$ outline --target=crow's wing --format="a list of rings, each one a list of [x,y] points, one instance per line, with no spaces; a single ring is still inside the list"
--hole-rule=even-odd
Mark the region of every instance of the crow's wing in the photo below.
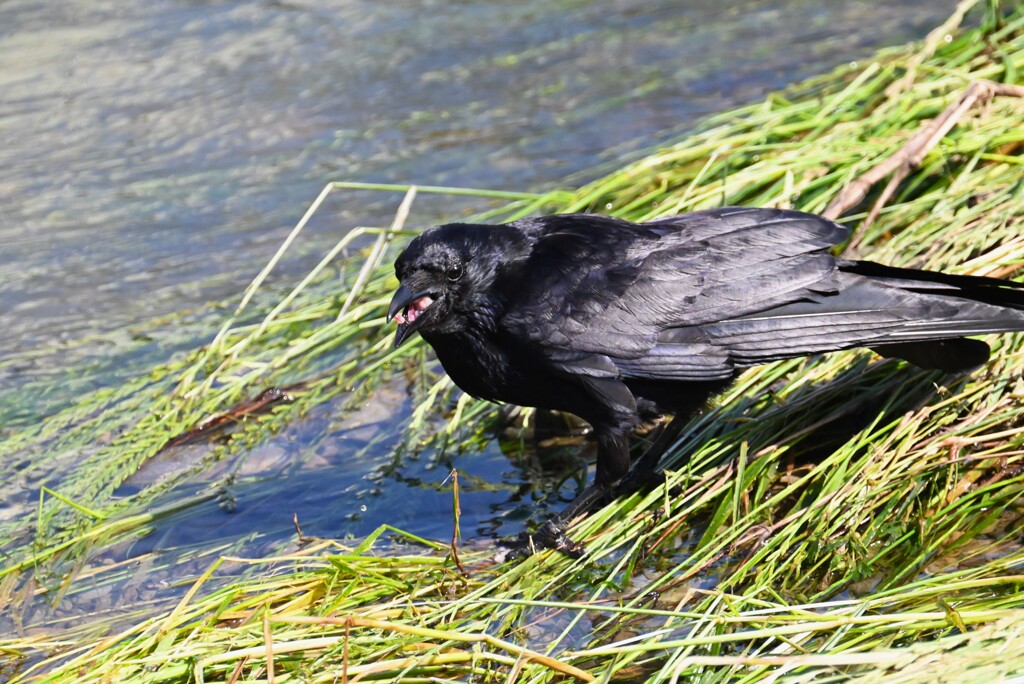
[[[958,345],[947,350],[953,357],[944,362],[929,362],[917,353],[901,354],[912,346],[921,351],[934,346],[927,343],[987,333],[1024,330],[1024,293],[1019,282],[888,267],[870,262],[837,260],[835,277],[839,287],[835,293],[823,298],[810,298],[741,317],[704,326],[705,333],[728,350],[737,365],[753,365],[773,360],[859,346],[884,347],[894,355],[910,359],[927,367],[968,368],[972,363],[956,364],[955,354],[967,352],[968,346]],[[669,336],[687,334],[679,331],[666,331]]]
[[[977,362],[988,354],[959,345],[943,350],[928,343],[984,333],[1024,330],[1024,294],[1019,283],[894,268],[834,258],[828,249],[846,238],[846,229],[826,219],[801,212],[765,209],[725,208],[683,215],[639,225],[600,217],[577,216],[532,225],[534,245],[516,296],[512,297],[502,324],[510,334],[529,340],[546,360],[564,372],[593,377],[614,367],[622,376],[673,381],[727,379],[740,368],[781,359],[865,346],[937,367],[969,366],[953,357],[969,353]],[[930,363],[929,357],[951,357]]]
[[[847,230],[831,221],[804,213],[770,209],[726,208],[696,212],[641,225],[604,217],[583,215],[550,217],[522,222],[535,241],[531,255],[516,278],[518,290],[506,293],[508,304],[501,325],[510,336],[535,344],[547,359],[571,372],[587,374],[607,365],[593,360],[593,355],[608,357],[623,375],[670,379],[714,379],[731,377],[739,360],[711,334],[711,326],[792,303],[822,299],[838,292],[835,261],[827,249],[846,238]]]

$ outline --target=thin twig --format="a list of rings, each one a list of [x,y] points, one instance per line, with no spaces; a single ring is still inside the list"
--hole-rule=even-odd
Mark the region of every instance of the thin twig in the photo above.
[[[349,664],[349,654],[350,632],[350,623],[346,622],[344,627],[344,631],[342,670],[342,684],[348,684],[349,680],[348,674]]]
[[[978,101],[986,101],[995,96],[1024,97],[1024,87],[998,83],[986,80],[979,80],[971,83],[960,98],[919,131],[897,152],[846,186],[823,212],[823,216],[834,220],[861,202],[873,186],[891,173],[894,174],[888,186],[876,202],[869,215],[861,225],[869,225],[895,191],[895,187],[907,176],[912,169],[920,165],[924,158]]]
[[[248,661],[248,657],[239,659],[239,660],[236,664],[226,684],[235,684],[241,676],[244,666]]]
[[[464,577],[468,577],[468,573],[460,560],[458,553],[458,540],[460,536],[460,521],[461,511],[459,499],[458,470],[453,468],[451,475],[453,482],[454,526],[450,549],[453,560],[460,572]]]

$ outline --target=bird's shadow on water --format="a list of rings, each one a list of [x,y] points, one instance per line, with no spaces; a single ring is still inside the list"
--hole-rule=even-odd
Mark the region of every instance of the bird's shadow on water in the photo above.
[[[732,459],[738,454],[741,441],[747,441],[750,454],[765,454],[774,446],[786,444],[782,467],[792,470],[813,467],[873,425],[883,425],[956,392],[971,373],[952,375],[923,370],[896,360],[882,360],[862,352],[846,366],[825,379],[804,382],[783,392],[793,378],[789,374],[760,394],[742,395],[706,414],[695,416],[676,444],[663,456],[661,467],[684,468],[692,453],[714,439],[725,443],[724,459]],[[433,454],[444,469],[458,468],[462,492],[491,492],[483,511],[464,495],[461,507],[463,532],[474,530],[479,543],[485,544],[513,536],[525,529],[535,529],[567,505],[593,477],[596,446],[587,424],[572,416],[549,411],[536,411],[524,422],[521,412],[505,412],[491,431],[491,440],[479,453]],[[441,527],[451,524],[451,483],[441,487],[404,474],[410,470],[410,463],[396,462],[386,477],[412,486],[434,488],[444,511]],[[658,427],[645,426],[631,441],[634,459],[656,438]],[[499,468],[499,454],[512,469]]]

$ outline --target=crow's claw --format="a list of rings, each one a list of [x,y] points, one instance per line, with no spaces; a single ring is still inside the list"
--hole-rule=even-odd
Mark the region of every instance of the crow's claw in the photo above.
[[[582,543],[576,542],[566,536],[562,527],[553,521],[548,521],[534,533],[522,532],[515,539],[499,541],[499,545],[504,550],[499,556],[499,560],[508,560],[527,557],[541,550],[550,549],[560,552],[572,558],[580,558],[585,552],[585,547]]]

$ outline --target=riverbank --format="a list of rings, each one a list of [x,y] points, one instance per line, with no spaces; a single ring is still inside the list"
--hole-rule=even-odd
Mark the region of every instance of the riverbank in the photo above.
[[[752,370],[691,426],[666,462],[667,482],[649,493],[620,499],[572,528],[590,552],[579,562],[546,553],[518,563],[495,565],[486,542],[460,549],[457,563],[448,543],[387,530],[350,544],[305,537],[298,522],[293,547],[258,561],[205,550],[192,560],[203,567],[174,606],[115,629],[101,612],[72,629],[34,627],[21,637],[2,641],[16,682],[44,673],[43,681],[554,681],[753,681],[784,676],[817,680],[996,681],[1024,670],[1024,548],[1021,544],[1024,480],[1021,336],[992,337],[993,359],[973,375],[951,379],[857,351]],[[100,587],[122,572],[146,572],[136,564],[100,562],[106,549],[143,538],[155,520],[203,500],[231,497],[231,483],[167,502],[173,478],[128,494],[118,488],[138,468],[219,416],[229,438],[208,456],[212,461],[243,452],[338,396],[354,406],[399,379],[408,389],[413,421],[394,448],[397,454],[478,449],[498,414],[493,407],[462,398],[428,366],[422,344],[393,351],[382,313],[394,285],[389,263],[407,232],[401,209],[392,227],[346,238],[289,294],[265,293],[259,277],[210,344],[113,389],[84,395],[81,402],[42,423],[4,434],[3,448],[76,463],[59,494],[43,496],[35,528],[26,536],[24,519],[0,522],[6,557],[0,586],[14,616],[39,600],[54,602]],[[580,189],[540,194],[472,193],[493,202],[485,218],[501,221],[537,211],[600,211],[636,220],[724,204],[783,206],[821,213],[863,174],[892,159],[979,78],[1015,85],[1024,66],[1024,11],[987,16],[979,28],[960,31],[954,18],[921,45],[893,51],[710,120],[682,140]],[[855,229],[848,251],[885,263],[1012,278],[1024,264],[1023,99],[997,96],[966,109],[883,203],[885,178],[841,219]],[[447,189],[383,188],[415,207],[415,196]],[[456,511],[458,490],[447,482]]]

